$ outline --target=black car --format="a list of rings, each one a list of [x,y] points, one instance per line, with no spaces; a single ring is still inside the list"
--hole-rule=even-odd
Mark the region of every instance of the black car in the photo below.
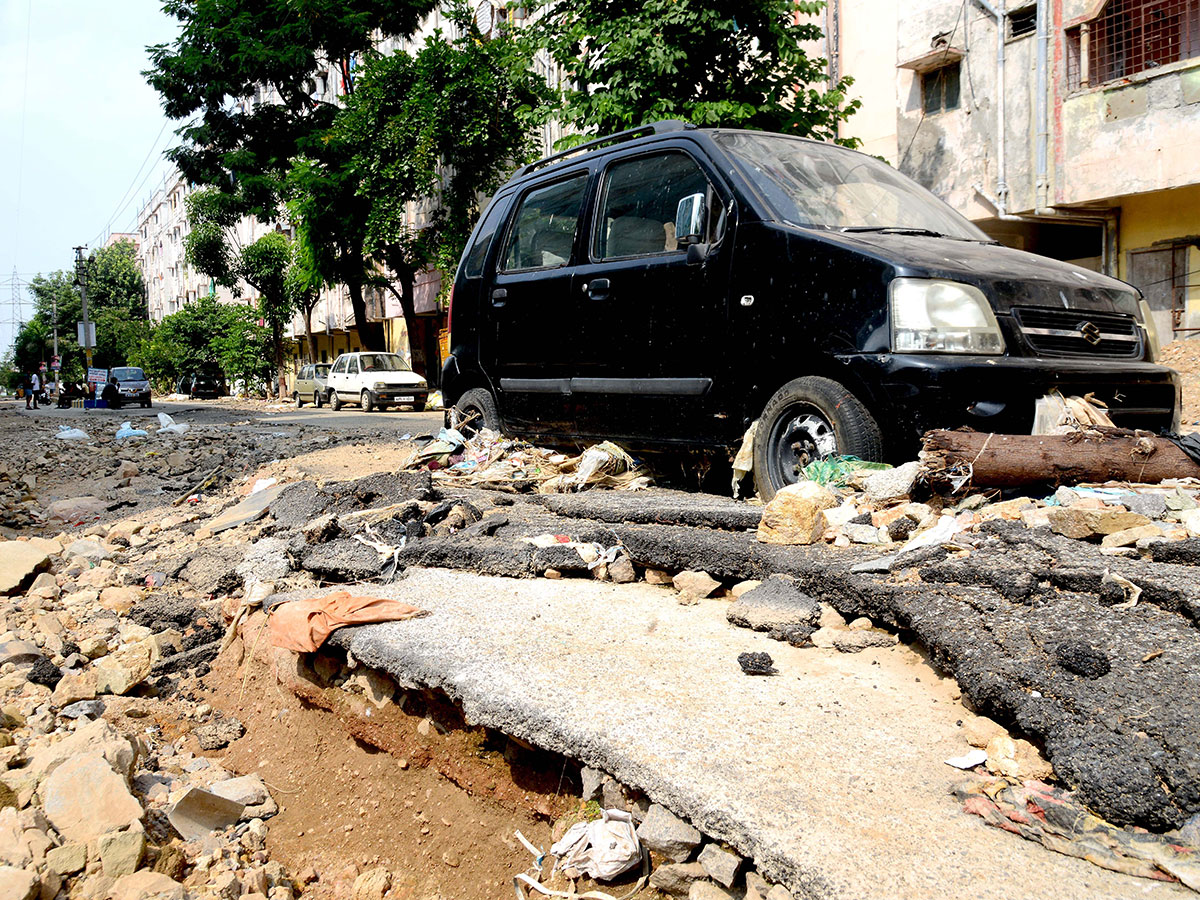
[[[224,379],[220,374],[205,372],[197,372],[180,377],[176,385],[176,393],[185,394],[191,399],[206,397],[213,398],[224,396],[227,392]]]
[[[443,371],[444,402],[519,437],[574,443],[610,439],[642,449],[728,450],[757,419],[754,478],[765,499],[793,480],[810,460],[843,453],[873,460],[909,458],[923,431],[967,425],[986,431],[1029,433],[1036,400],[1055,388],[1067,394],[1095,393],[1119,425],[1158,429],[1176,422],[1180,384],[1173,370],[1154,364],[1156,337],[1148,308],[1132,286],[1073,265],[1002,247],[928,191],[874,157],[838,146],[780,135],[663,122],[606,138],[524,167],[496,194],[472,236],[458,268],[450,314],[451,350]]]

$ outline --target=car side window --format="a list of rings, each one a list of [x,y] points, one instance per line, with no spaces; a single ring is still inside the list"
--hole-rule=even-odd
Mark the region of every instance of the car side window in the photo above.
[[[567,265],[570,260],[587,184],[587,174],[582,174],[576,177],[531,191],[521,201],[510,229],[503,258],[505,272],[560,267]]]
[[[309,367],[305,367],[301,369],[298,377],[302,380],[306,380],[310,377],[309,372]]]
[[[340,357],[335,362],[331,371],[340,374],[346,371],[346,367],[347,357]]]
[[[359,363],[357,357],[353,357],[349,359],[347,368],[348,374],[359,374]]]
[[[473,243],[467,255],[464,273],[466,277],[478,277],[482,275],[488,249],[503,218],[505,212],[509,207],[509,202],[499,202],[492,205],[478,229]]]
[[[700,194],[704,199],[705,241],[715,236],[718,221],[723,224],[723,206],[700,167],[692,157],[680,151],[672,151],[616,162],[606,172],[592,244],[593,257],[600,260],[680,252],[687,248],[676,239],[676,214],[681,200]]]

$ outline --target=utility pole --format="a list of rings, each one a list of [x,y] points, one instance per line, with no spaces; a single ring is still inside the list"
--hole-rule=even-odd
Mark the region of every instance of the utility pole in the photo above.
[[[83,252],[87,249],[86,245],[74,247],[76,257],[77,281],[80,287],[82,307],[83,325],[83,339],[87,368],[92,368],[93,358],[92,333],[89,319],[86,292],[86,267]]]

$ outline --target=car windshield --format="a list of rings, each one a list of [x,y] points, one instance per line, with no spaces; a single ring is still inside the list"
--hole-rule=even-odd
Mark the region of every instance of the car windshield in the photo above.
[[[145,374],[141,368],[133,367],[118,367],[112,369],[112,375],[119,381],[140,381],[145,380]]]
[[[990,240],[984,233],[927,190],[880,160],[833,145],[755,132],[738,132],[718,134],[716,141],[740,163],[748,177],[763,194],[780,220],[789,224],[837,230],[911,233],[981,241]]]
[[[374,354],[362,354],[359,359],[361,371],[409,371],[410,367],[405,362],[403,358],[396,354],[386,353],[378,353]]]

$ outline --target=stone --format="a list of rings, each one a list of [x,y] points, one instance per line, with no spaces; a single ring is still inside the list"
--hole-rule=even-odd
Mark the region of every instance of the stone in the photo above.
[[[223,830],[236,823],[242,815],[244,808],[241,804],[199,787],[191,787],[178,799],[168,812],[168,820],[185,840],[203,840],[213,832]]]
[[[1120,509],[1097,509],[1085,508],[1078,505],[1070,507],[1049,508],[1048,519],[1051,529],[1057,534],[1076,539],[1087,539],[1099,535],[1107,535],[1149,524],[1150,520],[1146,517]]]
[[[1054,649],[1054,657],[1060,666],[1077,675],[1093,681],[1111,672],[1111,665],[1105,653],[1083,641],[1070,640],[1059,643]]]
[[[97,699],[74,702],[62,708],[58,714],[62,717],[72,719],[86,718],[97,719],[102,715],[106,707],[104,703]]]
[[[241,884],[236,873],[226,870],[218,873],[212,877],[209,886],[212,893],[223,900],[238,900],[241,894]]]
[[[1161,519],[1165,516],[1167,509],[1166,497],[1160,493],[1134,493],[1121,496],[1122,503],[1130,512],[1145,516],[1151,519]]]
[[[391,703],[396,691],[396,686],[393,680],[385,674],[374,669],[364,669],[345,680],[344,689],[360,692],[377,708],[383,708]]]
[[[863,488],[868,497],[877,503],[889,504],[909,499],[923,468],[922,464],[916,460],[894,468],[872,473],[863,479]]]
[[[47,657],[39,657],[26,672],[26,677],[29,682],[47,687],[53,690],[64,674]]]
[[[266,872],[261,868],[256,868],[248,871],[243,875],[241,882],[242,896],[266,896],[270,888]]]
[[[97,754],[72,758],[58,766],[43,782],[40,789],[45,815],[65,840],[72,842],[86,843],[108,832],[128,827],[141,819],[143,812],[141,805],[128,790],[123,777],[115,772],[104,758]]]
[[[738,583],[731,587],[729,592],[733,597],[738,598],[760,586],[763,582],[757,579],[750,579]]]
[[[143,682],[149,675],[153,666],[153,647],[149,641],[140,641],[124,646],[114,653],[107,655],[93,666],[91,670],[95,673],[97,694],[125,695]]]
[[[1147,524],[1106,535],[1101,539],[1101,546],[1105,548],[1127,547],[1132,545],[1136,545],[1138,541],[1143,539],[1162,538],[1162,531],[1157,525]]]
[[[140,595],[140,590],[130,587],[118,587],[114,586],[101,589],[99,600],[101,607],[123,616],[128,615],[136,603]]]
[[[261,775],[256,773],[230,779],[212,784],[209,789],[212,793],[248,807],[258,806],[266,803],[270,795]]]
[[[145,850],[145,832],[140,830],[104,834],[97,843],[104,874],[116,878],[131,874],[137,870]]]
[[[63,555],[68,559],[80,559],[95,563],[111,558],[112,553],[96,540],[82,538],[76,540],[66,547]]]
[[[46,864],[49,870],[59,875],[71,875],[83,870],[87,864],[87,845],[78,843],[71,843],[49,850],[46,856]]]
[[[1038,507],[1036,508],[1029,508],[1022,510],[1020,516],[1021,520],[1027,528],[1049,527],[1050,523],[1050,513],[1052,508],[1048,507]]]
[[[123,479],[136,477],[139,473],[139,469],[136,463],[128,460],[122,460],[118,466],[114,476],[119,479]]]
[[[645,818],[637,830],[638,839],[651,850],[675,862],[684,862],[701,842],[702,837],[699,831],[670,812],[667,808],[657,804],[651,804]]]
[[[743,861],[742,857],[724,849],[715,844],[707,844],[701,851],[697,860],[713,880],[726,887],[731,887],[739,872]]]
[[[673,582],[673,577],[667,572],[659,569],[647,568],[643,571],[645,580],[648,584],[659,585],[671,585]]]
[[[837,633],[832,640],[832,647],[842,653],[856,653],[868,648],[893,646],[898,643],[898,636],[880,631],[856,630]],[[816,644],[816,634],[812,639]]]
[[[705,572],[697,571],[684,571],[673,577],[673,585],[680,595],[681,600],[694,602],[709,596],[720,587],[720,583]]]
[[[601,795],[604,781],[607,776],[601,771],[584,765],[581,770],[581,780],[582,786],[581,797],[584,802],[598,799]]]
[[[783,885],[774,885],[767,894],[766,900],[793,900],[793,895]]]
[[[687,897],[692,884],[707,877],[704,867],[699,862],[663,864],[654,870],[649,879],[650,886],[667,895],[678,898],[683,898]]]
[[[110,900],[187,900],[188,894],[183,885],[164,874],[144,869],[132,874],[124,876],[116,880],[111,889]]]
[[[688,895],[688,900],[735,900],[734,895],[709,881],[696,881],[691,885]]]
[[[47,508],[47,516],[49,520],[67,523],[78,523],[95,518],[107,510],[108,503],[97,497],[89,495],[54,501]]]
[[[748,675],[769,675],[776,674],[773,658],[769,654],[762,652],[743,652],[737,656],[737,661],[743,672]]]
[[[55,687],[51,699],[51,703],[60,709],[80,701],[93,700],[96,696],[96,677],[90,670],[76,674],[68,673],[64,674]]]
[[[42,572],[36,576],[26,592],[28,596],[49,600],[57,599],[61,594],[61,590],[54,576],[48,572]]]
[[[768,631],[779,626],[803,624],[813,625],[819,620],[821,611],[819,602],[810,597],[801,590],[794,578],[784,575],[773,575],[760,585],[741,595],[726,611],[726,619],[734,625],[760,631]]]
[[[20,821],[17,810],[11,806],[0,810],[0,863],[20,868],[28,865],[33,861],[33,857],[28,846],[24,840],[24,829]]]
[[[28,768],[32,775],[40,779],[50,774],[62,764],[76,757],[87,755],[100,757],[126,780],[131,776],[137,754],[133,746],[109,722],[98,720],[80,727],[63,739],[54,743],[30,746],[30,760]]]
[[[16,666],[30,665],[43,656],[41,649],[31,642],[18,640],[11,640],[0,643],[0,666],[10,663]]]
[[[755,871],[747,871],[745,878],[745,895],[743,900],[765,900],[770,890],[770,884]]]
[[[963,735],[969,745],[978,748],[985,748],[992,739],[998,736],[1008,735],[1006,729],[991,719],[985,716],[975,716],[967,719],[964,723]]]
[[[608,571],[609,577],[614,583],[623,584],[635,582],[637,578],[636,571],[632,562],[628,556],[622,555],[608,565]]]
[[[177,881],[182,880],[186,872],[187,858],[179,841],[173,841],[160,848],[158,857],[153,866],[153,871],[167,876]]]
[[[391,886],[391,874],[386,868],[376,867],[361,873],[355,880],[353,888],[353,900],[382,900],[388,892]]]
[[[49,554],[43,549],[37,547],[26,541],[0,541],[0,594],[9,595],[19,592],[24,587],[32,583],[38,573],[49,565]]]
[[[837,499],[830,490],[814,482],[805,481],[782,488],[764,509],[757,531],[757,540],[764,543],[784,545],[808,545],[821,540],[827,527],[827,520],[823,511],[837,507]]]
[[[90,660],[94,660],[104,656],[109,652],[109,646],[107,641],[103,637],[97,636],[93,636],[82,639],[78,642],[79,646],[79,652]]]
[[[4,865],[0,867],[0,900],[34,900],[40,895],[40,882],[35,872],[12,866]]]
[[[853,543],[862,544],[882,544],[879,527],[868,524],[847,524],[841,527],[841,533]]]
[[[194,728],[192,732],[202,749],[206,751],[212,751],[222,749],[235,740],[239,739],[245,732],[245,728],[238,719],[230,717],[222,719]]]

